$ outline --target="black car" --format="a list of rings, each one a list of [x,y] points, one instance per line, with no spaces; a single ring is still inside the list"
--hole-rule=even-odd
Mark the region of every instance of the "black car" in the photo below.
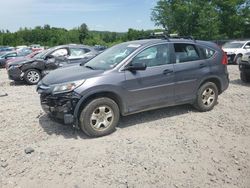
[[[17,62],[14,62],[7,65],[7,69],[8,75],[10,80],[19,81],[23,80],[30,84],[37,84],[41,79],[45,75],[50,71],[55,69],[59,67],[76,65],[77,64],[83,64],[85,63],[97,55],[99,52],[95,50],[92,47],[84,45],[76,45],[70,44],[72,45],[67,45],[57,46],[49,49],[35,56],[34,58]]]
[[[92,59],[84,65],[74,66],[58,69],[45,76],[38,84],[37,90],[40,94],[41,104],[44,111],[54,117],[61,119],[68,124],[73,124],[77,127],[79,127],[87,134],[91,136],[101,136],[106,135],[114,131],[119,121],[120,115],[127,115],[143,111],[170,106],[189,103],[194,105],[199,111],[207,111],[212,110],[217,103],[218,96],[227,89],[229,82],[227,67],[227,58],[225,53],[215,44],[210,42],[194,40],[165,38],[163,39],[151,39],[126,42],[112,47],[106,50],[96,57]]]
[[[250,82],[250,61],[242,61],[239,63],[240,77],[243,82]]]

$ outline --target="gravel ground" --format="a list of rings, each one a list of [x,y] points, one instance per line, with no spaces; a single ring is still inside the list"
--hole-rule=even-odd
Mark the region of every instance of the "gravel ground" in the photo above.
[[[110,135],[94,139],[90,139],[81,132],[69,126],[59,124],[49,119],[42,111],[39,102],[39,97],[35,90],[35,86],[29,86],[20,84],[16,85],[8,80],[5,69],[0,69],[0,95],[7,92],[8,96],[0,97],[0,187],[96,187],[131,187],[208,188],[250,188],[250,85],[242,83],[239,79],[239,72],[237,66],[228,66],[230,74],[230,85],[227,91],[220,95],[218,103],[212,111],[204,113],[198,112],[188,105],[166,108],[138,114],[122,118],[117,131]]]

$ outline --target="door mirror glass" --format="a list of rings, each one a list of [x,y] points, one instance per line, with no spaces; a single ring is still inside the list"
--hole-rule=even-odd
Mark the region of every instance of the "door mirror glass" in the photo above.
[[[131,64],[125,68],[125,70],[134,71],[145,70],[147,66],[146,65],[145,63],[139,63],[133,64],[134,63]]]

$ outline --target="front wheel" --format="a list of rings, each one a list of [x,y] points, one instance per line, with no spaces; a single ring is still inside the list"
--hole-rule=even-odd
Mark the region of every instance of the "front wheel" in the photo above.
[[[40,71],[39,71],[35,69],[30,69],[26,71],[24,75],[24,78],[26,82],[30,85],[34,85],[38,83],[41,79],[41,75]]]
[[[86,105],[82,111],[79,118],[80,122],[80,126],[83,131],[88,135],[92,137],[98,137],[107,135],[113,132],[115,129],[119,121],[120,114],[118,105],[113,100],[109,98],[104,97],[102,98],[98,98],[93,100]]]
[[[213,83],[212,82],[208,82],[204,84],[199,88],[196,99],[194,106],[198,110],[203,112],[212,110],[216,103],[218,98],[218,90],[217,86]]]

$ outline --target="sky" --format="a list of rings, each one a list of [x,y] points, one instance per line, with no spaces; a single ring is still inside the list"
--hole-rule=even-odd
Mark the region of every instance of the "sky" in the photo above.
[[[128,28],[139,29],[152,29],[156,28],[150,18],[152,10],[158,0],[1,0],[0,7],[1,7],[0,16],[0,30],[7,29],[13,32],[18,30],[21,27],[33,28],[36,26],[42,26],[46,24],[55,27],[62,27],[68,29],[80,26],[82,23],[86,23],[90,30],[106,31],[123,32],[128,30]]]

